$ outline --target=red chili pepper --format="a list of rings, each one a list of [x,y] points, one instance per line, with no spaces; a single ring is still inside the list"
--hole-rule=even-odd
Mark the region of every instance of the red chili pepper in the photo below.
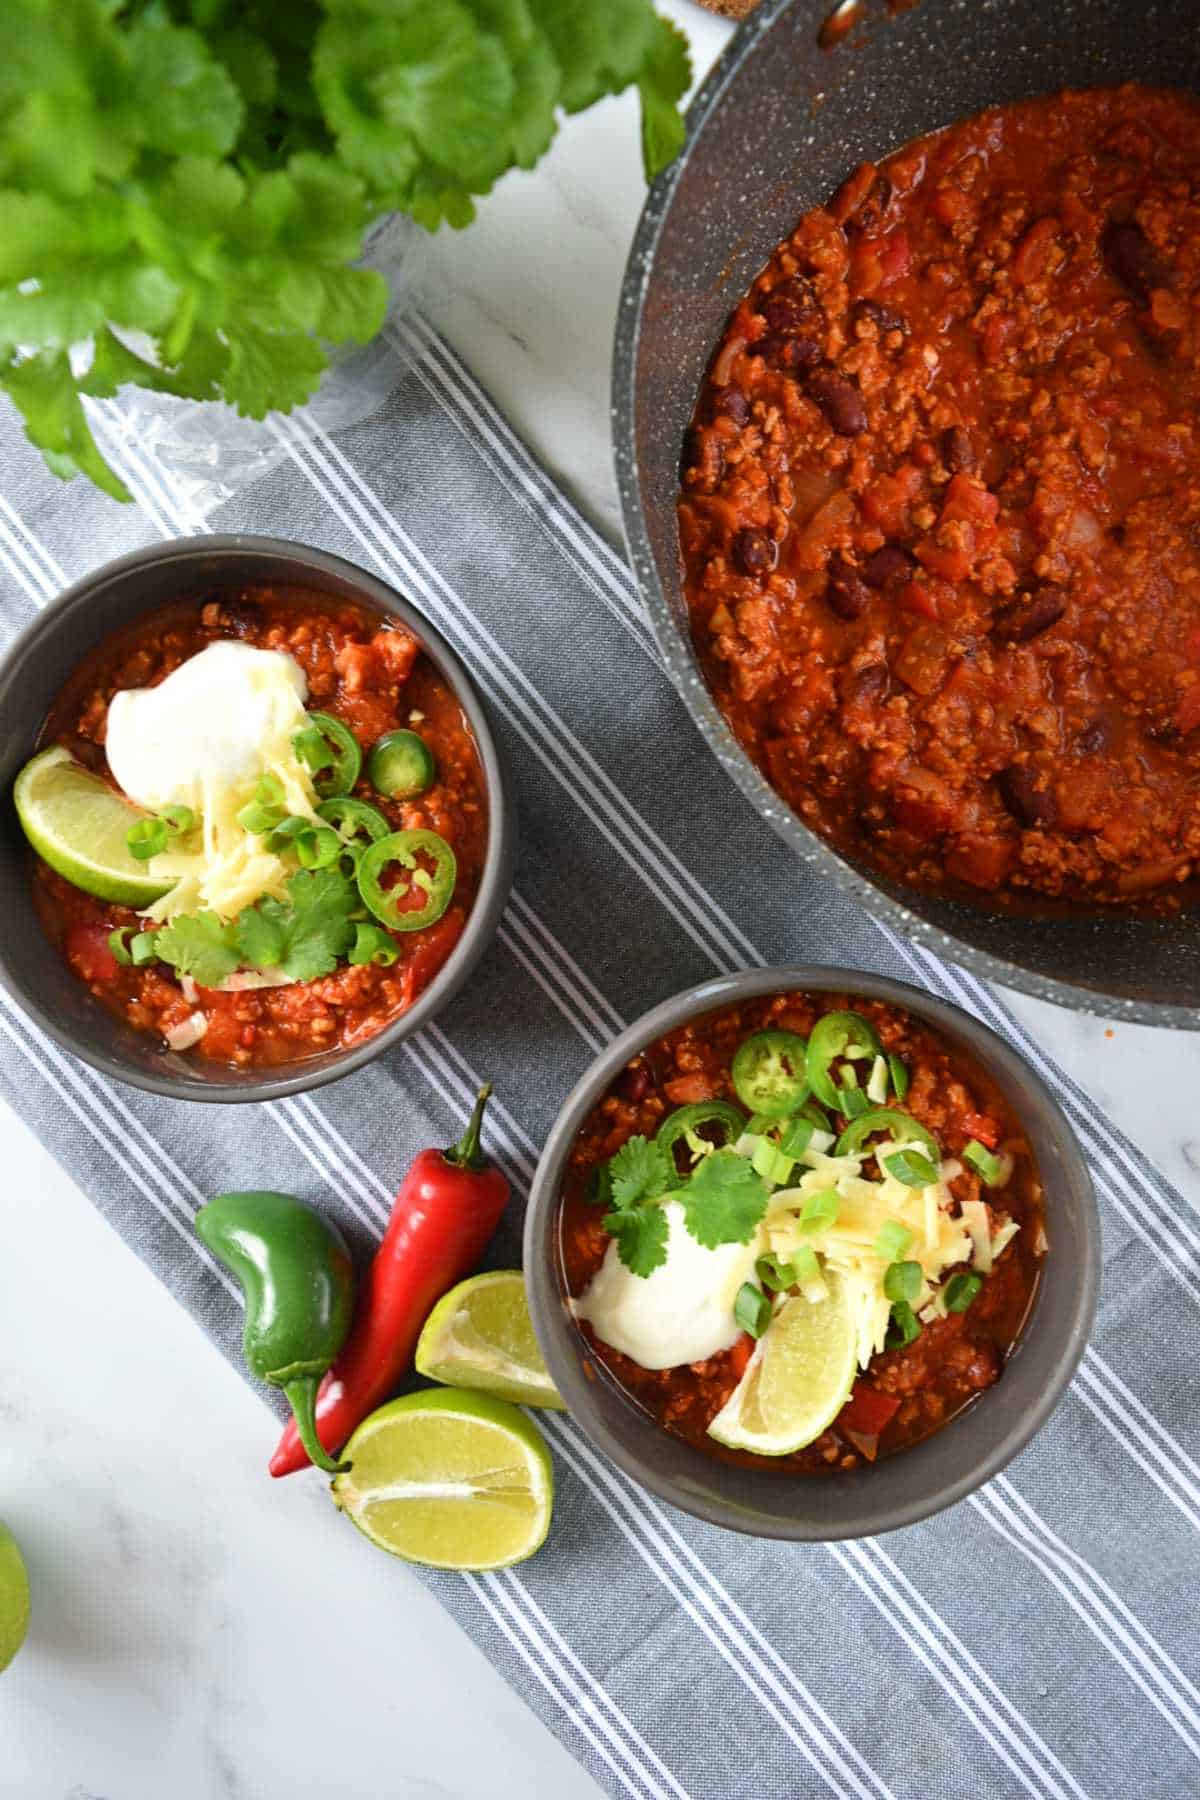
[[[484,1156],[480,1147],[481,1120],[492,1088],[482,1087],[462,1141],[451,1150],[428,1149],[420,1153],[399,1189],[387,1230],[363,1285],[349,1338],[321,1384],[316,1403],[316,1433],[327,1450],[340,1449],[359,1422],[393,1392],[409,1368],[421,1327],[440,1296],[475,1268],[504,1211],[509,1193],[507,1180]],[[273,1476],[284,1476],[310,1464],[293,1422],[289,1422],[268,1467]]]

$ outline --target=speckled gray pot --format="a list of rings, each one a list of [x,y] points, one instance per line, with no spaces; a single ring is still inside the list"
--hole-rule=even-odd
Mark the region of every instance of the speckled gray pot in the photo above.
[[[956,1502],[996,1474],[1045,1423],[1073,1375],[1091,1330],[1100,1280],[1100,1226],[1088,1171],[1066,1119],[1041,1078],[996,1034],[958,1008],[891,979],[821,965],[732,974],[695,987],[648,1012],[608,1047],[570,1094],[552,1129],[533,1181],[524,1234],[524,1266],[532,1319],[549,1372],[577,1422],[624,1472],[676,1506],[717,1525],[755,1535],[810,1541],[868,1536],[912,1523]],[[1033,1312],[998,1384],[931,1439],[867,1469],[815,1477],[720,1462],[660,1430],[597,1366],[567,1309],[558,1250],[558,1202],[569,1151],[588,1112],[631,1057],[690,1018],[763,994],[796,990],[866,997],[900,1005],[967,1051],[992,1075],[1022,1123],[1038,1162],[1044,1187],[1049,1250]]]
[[[715,755],[766,820],[796,851],[893,928],[983,975],[1070,1006],[1152,1023],[1200,1029],[1200,933],[1194,921],[1019,919],[913,893],[838,855],[804,827],[739,749],[707,692],[692,651],[679,590],[675,505],[681,445],[704,370],[735,301],[803,211],[827,197],[852,167],[986,106],[1075,86],[1127,80],[1200,88],[1200,32],[1188,7],[1109,0],[930,0],[892,16],[881,0],[863,0],[854,29],[829,51],[817,37],[830,6],[811,0],[766,0],[733,40],[692,103],[687,148],[648,196],[626,272],[615,344],[613,403],[617,474],[629,549],[670,674]]]
[[[203,537],[156,544],[101,567],[56,598],[11,646],[0,664],[0,916],[0,983],[57,1043],[117,1080],[173,1098],[227,1103],[273,1099],[325,1084],[350,1073],[425,1025],[465,982],[494,934],[511,882],[513,825],[507,781],[483,704],[464,666],[437,630],[396,591],[334,554],[265,537],[241,535]],[[477,741],[490,808],[489,841],[480,891],[462,938],[445,966],[411,1010],[370,1040],[352,1048],[261,1071],[233,1071],[213,1067],[185,1054],[158,1052],[151,1038],[117,1022],[97,1004],[51,945],[35,913],[30,893],[28,850],[11,801],[12,780],[33,751],[45,717],[65,681],[86,654],[117,628],[169,600],[251,582],[290,584],[329,596],[356,600],[407,625],[455,692]]]

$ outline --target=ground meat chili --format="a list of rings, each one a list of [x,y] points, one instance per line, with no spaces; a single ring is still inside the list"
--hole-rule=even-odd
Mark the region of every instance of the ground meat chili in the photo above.
[[[257,586],[168,605],[107,640],[76,671],[47,719],[40,747],[58,742],[94,773],[109,775],[103,746],[109,701],[121,689],[155,686],[184,661],[218,640],[231,638],[294,656],[308,678],[308,704],[346,723],[365,753],[385,732],[417,728],[436,760],[436,784],[416,800],[394,801],[374,790],[364,772],[353,792],[387,817],[393,830],[431,828],[452,845],[458,865],[454,898],[445,915],[425,929],[393,935],[400,958],[388,967],[341,965],[327,978],[232,993],[202,988],[190,1001],[167,965],[118,966],[107,943],[115,927],[141,928],[136,912],[92,898],[34,859],[34,896],[44,926],[102,1005],[136,1029],[160,1038],[200,1007],[209,1023],[193,1053],[212,1062],[239,1067],[268,1067],[359,1043],[408,1010],[444,964],[460,937],[477,892],[487,844],[486,798],[477,751],[457,698],[406,630],[361,606],[292,588]]]
[[[749,1035],[769,1028],[808,1036],[821,1016],[847,1006],[871,1022],[885,1052],[903,1058],[911,1081],[902,1106],[935,1137],[945,1156],[958,1158],[972,1139],[1012,1158],[1012,1175],[1002,1189],[989,1193],[967,1165],[949,1186],[959,1203],[985,1198],[1020,1225],[967,1310],[932,1321],[908,1346],[879,1353],[857,1378],[850,1400],[833,1426],[799,1453],[771,1458],[723,1448],[706,1429],[737,1387],[754,1348],[745,1334],[729,1349],[698,1364],[651,1371],[601,1341],[586,1321],[579,1325],[598,1364],[660,1425],[707,1454],[740,1463],[805,1474],[856,1468],[912,1445],[943,1426],[998,1380],[1033,1304],[1046,1245],[1040,1179],[1031,1148],[997,1086],[976,1063],[898,1007],[841,996],[792,993],[758,1000],[693,1020],[649,1047],[628,1065],[588,1117],[572,1149],[562,1198],[559,1235],[562,1281],[571,1298],[585,1292],[612,1243],[602,1224],[603,1210],[588,1197],[595,1170],[637,1132],[652,1138],[665,1117],[680,1105],[715,1099],[738,1101],[730,1072],[736,1049]],[[889,1415],[877,1430],[879,1412]]]
[[[703,387],[684,457],[679,520],[690,624],[708,680],[735,734],[767,778],[808,825],[859,861],[906,883],[1000,906],[1090,909],[1103,902],[1168,912],[1197,897],[1200,845],[1200,103],[1186,95],[1131,86],[1050,97],[990,111],[857,169],[829,204],[805,215],[736,309]]]

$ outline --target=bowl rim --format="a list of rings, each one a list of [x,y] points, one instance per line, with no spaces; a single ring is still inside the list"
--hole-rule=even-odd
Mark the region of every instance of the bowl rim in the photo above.
[[[646,296],[665,222],[695,144],[756,48],[784,14],[805,0],[766,0],[740,25],[692,99],[686,114],[686,139],[677,157],[649,187],[622,276],[613,346],[610,403],[614,466],[625,544],[666,671],[694,724],[724,770],[765,821],[805,863],[815,868],[894,933],[985,978],[1030,995],[1094,1015],[1166,1027],[1200,1030],[1200,1010],[1174,1002],[1126,998],[1035,971],[996,953],[968,944],[930,923],[880,887],[807,826],[760,773],[730,729],[712,697],[660,581],[642,505],[636,446],[636,374]]]
[[[792,965],[742,971],[709,979],[664,1000],[631,1024],[603,1050],[567,1096],[548,1135],[531,1184],[523,1236],[523,1259],[531,1319],[548,1371],[577,1424],[627,1476],[662,1499],[705,1522],[753,1536],[805,1542],[829,1542],[874,1535],[911,1525],[955,1504],[999,1473],[1043,1427],[1065,1393],[1086,1347],[1098,1303],[1101,1275],[1100,1219],[1090,1174],[1069,1122],[1045,1081],[1025,1059],[991,1028],[956,1005],[891,977],[829,965]],[[548,1228],[558,1207],[563,1168],[582,1122],[596,1100],[633,1055],[685,1021],[746,999],[791,991],[827,992],[880,1000],[903,1007],[923,1022],[966,1043],[971,1055],[992,1073],[999,1068],[1037,1108],[1040,1124],[1050,1132],[1061,1164],[1060,1185],[1076,1192],[1086,1255],[1068,1271],[1057,1303],[1063,1310],[1058,1352],[1034,1403],[1002,1430],[980,1458],[924,1495],[901,1503],[866,1490],[855,1521],[844,1526],[832,1518],[775,1516],[768,1531],[757,1513],[750,1522],[744,1508],[717,1496],[698,1498],[690,1487],[641,1458],[608,1426],[594,1402],[594,1385],[583,1373],[575,1328],[565,1313],[555,1256],[547,1253]],[[827,1486],[825,1477],[798,1476],[817,1495]],[[1034,1308],[1044,1309],[1048,1291],[1043,1272]],[[1017,1343],[1019,1351],[1033,1323],[1028,1320]]]
[[[180,567],[182,585],[189,565],[258,558],[267,563],[291,565],[298,586],[315,571],[350,587],[355,598],[399,621],[412,632],[454,692],[476,741],[488,805],[488,840],[478,894],[460,940],[449,959],[414,1005],[382,1030],[318,1068],[301,1063],[280,1066],[289,1072],[231,1084],[216,1078],[192,1084],[168,1072],[133,1066],[109,1050],[82,1044],[14,973],[6,936],[0,935],[0,987],[62,1048],[116,1081],[160,1096],[203,1104],[251,1104],[309,1091],[346,1077],[422,1028],[464,984],[490,942],[507,901],[512,872],[515,822],[511,787],[481,693],[462,660],[437,627],[400,591],[338,554],[297,541],[250,533],[205,535],[156,541],[98,566],[55,596],[8,645],[0,659],[0,697],[10,691],[28,658],[69,627],[96,591],[150,566]],[[130,614],[128,623],[170,602],[161,597]]]

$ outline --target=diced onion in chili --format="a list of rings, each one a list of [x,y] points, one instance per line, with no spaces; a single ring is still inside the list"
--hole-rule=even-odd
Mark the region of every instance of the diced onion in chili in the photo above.
[[[198,985],[193,977],[185,973],[179,976],[179,984],[185,998],[190,1004],[195,1005],[199,996]]]
[[[194,1046],[205,1034],[208,1024],[206,1015],[200,1011],[195,1011],[182,1021],[168,1029],[164,1034],[168,1047],[174,1051],[184,1051]]]

